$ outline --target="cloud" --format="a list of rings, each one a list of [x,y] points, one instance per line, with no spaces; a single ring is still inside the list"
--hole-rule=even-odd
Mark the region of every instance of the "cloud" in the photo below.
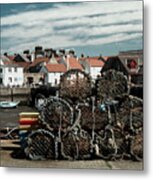
[[[88,2],[80,3],[74,6],[72,4],[69,6],[61,4],[58,5],[57,3],[56,8],[52,8],[44,10],[27,11],[19,14],[11,15],[9,17],[5,17],[1,19],[3,25],[8,24],[19,24],[24,22],[25,24],[27,21],[32,22],[38,20],[38,19],[43,21],[44,20],[57,20],[63,18],[61,19],[73,18],[77,17],[78,18],[84,16],[92,15],[100,13],[107,14],[112,13],[110,14],[116,13],[121,14],[119,13],[124,13],[128,11],[136,11],[141,10],[142,6],[142,2],[140,1],[136,1],[132,2]]]
[[[112,23],[124,22],[128,23],[135,20],[142,20],[142,11],[135,11],[137,12],[133,12],[123,13],[121,14],[120,12],[116,14],[111,14],[111,15],[109,14],[91,18],[89,17],[84,17],[84,16],[77,18],[61,20],[56,22],[55,23],[56,26],[62,26],[66,24],[66,25],[70,25],[72,26],[76,25],[80,26],[85,25],[105,25],[109,24],[108,25]]]
[[[64,3],[56,3],[50,8],[45,9],[45,8],[37,10],[37,4],[31,4],[25,8],[25,12],[20,13],[12,15],[5,16],[1,18],[1,25],[2,49],[6,49],[13,52],[21,51],[28,48],[32,48],[36,45],[41,45],[45,47],[51,47],[55,48],[75,46],[99,45],[106,44],[114,42],[118,42],[138,38],[142,38],[142,33],[143,29],[142,24],[142,1],[130,1],[128,2],[90,2],[78,3],[74,4]]]
[[[117,43],[123,41],[132,39],[137,38],[142,36],[142,34],[140,33],[128,34],[130,35],[123,33],[119,33],[119,34],[108,36],[110,37],[102,38],[95,39],[93,40],[94,39],[90,40],[90,39],[85,43],[88,44],[92,45],[97,44],[106,44],[114,42]]]
[[[6,30],[4,29],[2,30],[1,35],[2,37],[7,38],[5,37],[10,38],[12,37],[15,38],[27,39],[34,38],[40,38],[40,36],[45,36],[43,35],[51,34],[52,32],[52,30],[51,25],[47,24],[42,25],[44,26],[40,25],[42,26],[36,26],[38,25],[31,27],[33,28],[25,28],[23,24],[23,26],[18,26],[6,29]]]

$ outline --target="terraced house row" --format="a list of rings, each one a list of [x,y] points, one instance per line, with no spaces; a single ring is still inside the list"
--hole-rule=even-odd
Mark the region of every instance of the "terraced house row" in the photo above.
[[[15,86],[32,86],[40,84],[48,84],[52,86],[58,86],[62,74],[71,69],[78,69],[83,71],[90,75],[93,81],[95,81],[97,77],[101,77],[101,72],[107,69],[115,69],[121,71],[130,78],[133,77],[139,79],[136,77],[142,76],[143,70],[142,72],[143,66],[143,54],[142,50],[121,52],[116,56],[101,56],[101,55],[93,57],[86,56],[82,54],[80,58],[77,56],[74,50],[69,50],[61,49],[57,51],[51,48],[49,49],[44,49],[40,46],[37,46],[33,52],[26,50],[21,54],[8,55],[7,53],[0,56],[0,86],[10,87]]]

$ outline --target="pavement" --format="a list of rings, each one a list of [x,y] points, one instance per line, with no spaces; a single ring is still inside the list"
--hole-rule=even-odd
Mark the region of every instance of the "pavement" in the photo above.
[[[20,149],[20,144],[19,146],[18,140],[1,140],[1,166],[4,167],[11,167],[30,168],[49,168],[68,169],[98,169],[109,170],[113,169],[124,170],[143,170],[143,162],[135,162],[128,160],[122,160],[110,161],[100,160],[102,159],[96,160],[77,160],[73,161],[63,160],[50,160],[34,161],[26,159],[24,158],[26,157],[19,157],[15,158],[14,159],[13,154],[18,153]]]

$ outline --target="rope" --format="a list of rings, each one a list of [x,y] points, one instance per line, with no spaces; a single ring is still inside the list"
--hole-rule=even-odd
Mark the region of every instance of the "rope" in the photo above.
[[[93,120],[92,133],[92,141],[93,143],[95,136],[94,138],[95,134],[95,99],[96,98],[92,97],[92,116]]]
[[[9,131],[9,128],[7,126],[7,132],[8,130],[7,134],[6,134],[2,136],[1,137],[1,138],[5,138],[10,137],[12,139],[14,139],[11,135],[12,132],[19,129],[18,127],[19,126],[15,127]]]

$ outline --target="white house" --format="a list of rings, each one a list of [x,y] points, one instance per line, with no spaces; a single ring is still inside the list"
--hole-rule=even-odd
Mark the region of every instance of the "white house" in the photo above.
[[[51,84],[51,86],[57,86],[60,82],[60,78],[62,74],[66,72],[66,68],[64,64],[46,64],[46,65],[42,67],[40,72],[44,73],[45,75],[45,84]]]
[[[79,59],[80,64],[83,66],[84,70],[88,75],[89,73],[93,80],[94,80],[96,79],[99,74],[100,76],[100,72],[103,66],[104,66],[104,62],[97,57],[86,57],[88,58],[83,58]]]
[[[6,65],[0,65],[0,85],[5,86],[22,86],[24,81],[24,78],[23,67],[19,67],[18,65],[14,64],[8,64]]]

